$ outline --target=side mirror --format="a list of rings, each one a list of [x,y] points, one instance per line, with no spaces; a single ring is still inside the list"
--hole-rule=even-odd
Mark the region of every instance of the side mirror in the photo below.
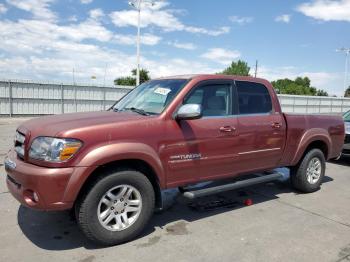
[[[180,107],[177,113],[176,118],[178,120],[188,120],[201,118],[202,114],[201,105],[197,104],[185,104]]]

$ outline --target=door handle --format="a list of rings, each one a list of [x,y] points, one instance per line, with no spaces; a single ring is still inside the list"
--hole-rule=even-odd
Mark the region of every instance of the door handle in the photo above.
[[[274,128],[278,129],[282,127],[282,124],[278,122],[273,122],[271,125],[272,128]]]
[[[234,127],[228,126],[224,126],[219,128],[220,132],[228,133],[233,132],[236,130]]]

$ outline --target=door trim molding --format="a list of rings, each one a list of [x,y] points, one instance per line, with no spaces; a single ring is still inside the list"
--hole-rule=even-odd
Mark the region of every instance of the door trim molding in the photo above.
[[[238,153],[238,155],[242,155],[256,153],[262,152],[273,151],[279,150],[282,148],[269,148],[271,149],[266,149],[258,150],[250,151],[242,152]]]

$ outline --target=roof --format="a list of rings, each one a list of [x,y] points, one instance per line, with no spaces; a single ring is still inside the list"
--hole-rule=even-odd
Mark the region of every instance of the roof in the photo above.
[[[159,79],[193,79],[200,78],[204,80],[205,79],[219,79],[217,78],[223,79],[221,78],[228,79],[232,79],[244,81],[263,82],[267,82],[265,79],[257,78],[250,76],[227,75],[220,74],[189,74],[185,75],[179,75],[156,78]]]

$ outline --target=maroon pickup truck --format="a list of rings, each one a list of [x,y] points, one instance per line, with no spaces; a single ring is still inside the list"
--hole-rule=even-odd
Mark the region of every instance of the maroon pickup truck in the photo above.
[[[248,77],[213,75],[190,75],[157,79],[141,84],[106,111],[68,114],[43,117],[27,121],[18,127],[13,148],[5,159],[5,167],[7,174],[7,186],[14,197],[25,206],[42,210],[61,210],[74,209],[79,226],[88,238],[108,246],[131,240],[141,233],[155,210],[162,208],[162,189],[180,187],[185,197],[194,198],[277,179],[282,174],[264,172],[279,167],[290,167],[290,179],[293,187],[302,192],[312,192],[319,189],[325,173],[325,161],[340,156],[344,140],[344,123],[341,116],[311,115],[298,115],[282,113],[278,99],[271,84],[266,80]],[[203,181],[210,181],[240,176],[240,180],[217,186],[190,190],[188,186]],[[263,172],[260,176],[244,179],[244,174]]]

